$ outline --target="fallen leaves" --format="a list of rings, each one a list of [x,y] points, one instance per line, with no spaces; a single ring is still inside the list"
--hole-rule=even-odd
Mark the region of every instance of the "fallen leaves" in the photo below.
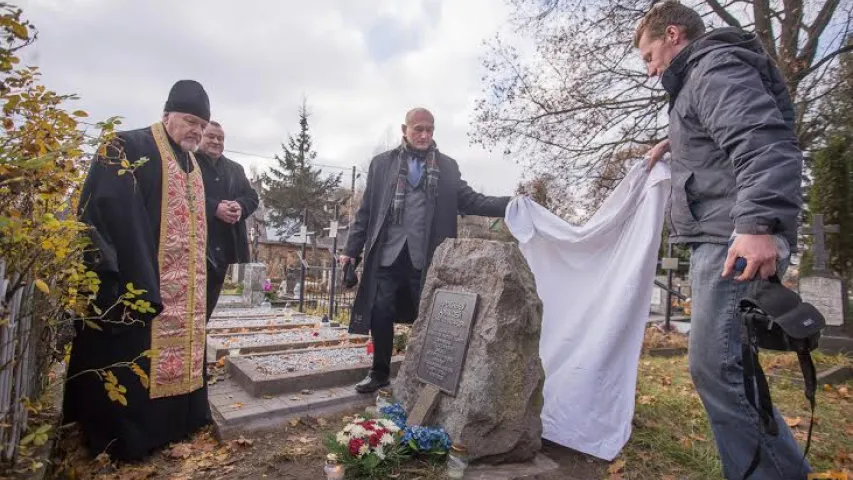
[[[793,428],[799,426],[802,422],[802,418],[798,417],[784,417],[785,423],[786,423],[788,427]]]
[[[612,474],[621,473],[624,469],[626,462],[624,459],[618,459],[612,463],[608,468],[608,473]]]
[[[253,445],[254,441],[250,439],[246,439],[242,434],[238,439],[234,440],[234,441],[237,445],[245,447],[249,447]]]
[[[243,408],[245,404],[241,402],[236,402],[230,406],[233,407],[231,408],[238,409]]]
[[[169,450],[168,455],[170,458],[177,459],[185,459],[189,458],[192,454],[192,448],[190,444],[185,443],[181,443],[172,446]]]
[[[619,480],[623,478],[622,474],[624,470],[626,463],[625,459],[619,459],[610,464],[608,468],[608,472],[611,480]]]
[[[644,395],[639,397],[638,402],[641,405],[650,405],[655,399],[655,397],[651,395]]]

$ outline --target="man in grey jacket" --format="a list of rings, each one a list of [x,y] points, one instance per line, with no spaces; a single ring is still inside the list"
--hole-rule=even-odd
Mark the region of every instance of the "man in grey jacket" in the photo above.
[[[672,190],[670,213],[671,242],[691,245],[692,308],[689,360],[693,381],[706,409],[727,479],[741,478],[748,472],[760,444],[757,467],[752,478],[769,479],[805,478],[809,469],[791,432],[777,411],[773,413],[780,432],[774,437],[759,430],[759,414],[746,398],[741,353],[741,320],[735,307],[757,275],[765,279],[786,269],[790,247],[796,245],[797,217],[801,209],[802,156],[794,130],[794,109],[781,75],[755,36],[730,27],[706,33],[699,13],[672,0],[656,4],[639,23],[634,40],[651,76],[660,76],[669,95],[670,139],[654,148],[650,160],[652,164],[668,148],[671,152]],[[734,272],[735,260],[741,256],[747,263],[743,273]]]
[[[457,236],[457,214],[503,217],[510,197],[490,197],[477,193],[463,180],[455,160],[439,152],[433,139],[435,122],[432,114],[422,107],[407,112],[402,128],[403,140],[399,147],[374,157],[370,164],[365,192],[352,226],[341,263],[356,262],[363,254],[365,259],[363,273],[351,313],[350,333],[363,334],[371,333],[374,345],[373,366],[367,378],[355,387],[359,393],[369,393],[389,384],[393,342],[393,326],[394,322],[411,323],[416,319],[423,281],[435,250],[444,239]]]

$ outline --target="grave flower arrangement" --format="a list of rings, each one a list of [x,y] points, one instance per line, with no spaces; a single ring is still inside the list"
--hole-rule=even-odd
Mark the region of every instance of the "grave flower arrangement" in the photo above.
[[[425,457],[429,460],[442,461],[447,453],[452,443],[449,436],[445,430],[439,427],[406,426],[407,414],[399,402],[380,409],[380,414],[400,428],[402,432],[401,443],[409,455]]]
[[[390,474],[393,469],[409,459],[410,455],[401,442],[403,431],[392,421],[388,419],[369,419],[358,417],[347,424],[334,436],[326,439],[326,446],[330,453],[335,454],[338,460],[345,468],[348,477],[363,478],[380,478]]]
[[[272,288],[272,284],[270,279],[266,279],[264,282],[263,287],[264,296],[266,301],[270,301],[274,300],[276,296],[275,292],[273,292]]]

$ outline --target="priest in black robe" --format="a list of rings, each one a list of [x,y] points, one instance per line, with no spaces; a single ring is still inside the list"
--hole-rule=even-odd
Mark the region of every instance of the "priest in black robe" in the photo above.
[[[206,248],[207,226],[202,175],[194,155],[210,116],[209,98],[200,83],[184,79],[172,86],[161,121],[147,128],[123,132],[93,162],[81,192],[79,215],[88,227],[93,246],[86,261],[102,282],[92,312],[101,318],[76,324],[64,397],[64,422],[79,422],[91,454],[106,452],[118,460],[141,460],[157,448],[182,439],[211,422],[204,369],[206,302]],[[138,309],[137,300],[148,302]],[[136,305],[130,309],[122,300]]]

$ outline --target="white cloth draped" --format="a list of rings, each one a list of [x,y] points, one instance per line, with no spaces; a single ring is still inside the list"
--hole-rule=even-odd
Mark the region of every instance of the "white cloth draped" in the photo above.
[[[528,198],[518,196],[506,208],[506,222],[536,278],[537,290],[544,308],[540,353],[546,375],[542,416],[544,438],[573,449],[607,460],[614,459],[630,437],[638,366],[645,326],[647,322],[665,207],[670,191],[668,166],[660,162],[649,172],[644,161],[639,161],[590,220],[582,226],[573,226]]]

